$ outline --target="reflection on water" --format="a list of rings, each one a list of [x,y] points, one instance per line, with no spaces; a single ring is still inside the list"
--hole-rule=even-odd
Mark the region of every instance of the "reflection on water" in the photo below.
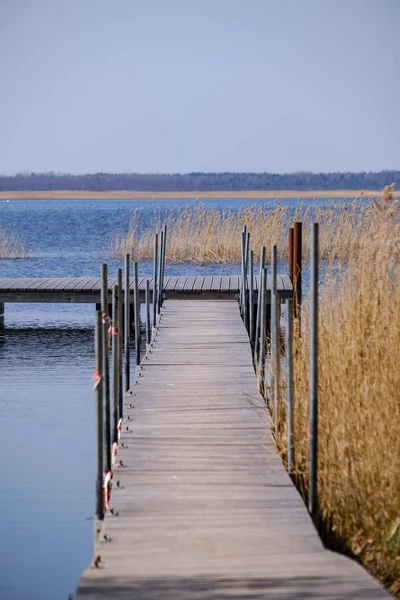
[[[1,387],[0,420],[1,425],[0,454],[3,458],[3,484],[0,488],[0,515],[2,546],[2,567],[0,571],[0,598],[22,600],[33,598],[49,599],[67,598],[83,566],[90,561],[93,544],[93,522],[86,519],[93,513],[94,449],[94,401],[91,379],[93,368],[93,330],[50,329],[10,329],[5,331],[0,343],[0,381]]]

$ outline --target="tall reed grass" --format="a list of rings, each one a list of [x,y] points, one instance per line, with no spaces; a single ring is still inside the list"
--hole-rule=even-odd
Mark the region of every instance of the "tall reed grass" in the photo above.
[[[313,221],[319,221],[321,225],[321,256],[325,259],[346,259],[358,250],[359,242],[363,229],[369,227],[374,214],[373,204],[358,199],[350,202],[345,201],[333,202],[325,208],[318,203],[308,206],[300,203],[295,209],[276,203],[272,209],[258,205],[253,205],[247,208],[219,210],[200,203],[193,207],[154,213],[153,217],[147,225],[143,226],[143,212],[140,208],[132,211],[128,234],[116,234],[113,245],[113,253],[116,258],[121,258],[128,252],[137,259],[150,259],[153,255],[154,235],[165,223],[168,227],[167,260],[175,262],[210,263],[239,263],[241,258],[240,234],[245,224],[251,233],[251,245],[257,258],[263,245],[269,247],[275,243],[278,247],[278,257],[285,260],[287,256],[287,239],[289,222],[303,221],[304,237],[303,257],[307,261],[309,256],[308,228]]]
[[[327,531],[344,540],[347,548],[377,577],[385,584],[396,597],[400,598],[400,279],[400,228],[398,203],[391,198],[389,190],[381,202],[375,203],[372,217],[360,236],[358,255],[350,258],[339,276],[323,286],[320,298],[319,331],[319,463],[318,484],[321,519]],[[308,453],[309,365],[310,346],[308,333],[309,310],[306,302],[302,313],[301,334],[296,323],[294,341],[295,407],[294,444],[296,468],[304,493],[307,493]],[[287,450],[285,411],[282,410],[277,444],[284,455]],[[285,398],[285,385],[282,381],[281,398]]]
[[[29,256],[28,248],[26,243],[21,237],[14,233],[6,230],[0,226],[0,259],[23,258],[28,258]]]

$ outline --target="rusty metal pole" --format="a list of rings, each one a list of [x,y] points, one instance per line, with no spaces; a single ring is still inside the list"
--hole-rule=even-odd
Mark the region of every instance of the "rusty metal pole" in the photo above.
[[[300,319],[300,311],[302,299],[302,222],[294,222],[293,251],[293,265],[294,273],[293,277],[294,299],[294,308],[295,318]]]
[[[289,275],[290,279],[293,283],[294,268],[293,270],[293,263],[294,235],[294,228],[289,228],[288,233],[288,253]]]

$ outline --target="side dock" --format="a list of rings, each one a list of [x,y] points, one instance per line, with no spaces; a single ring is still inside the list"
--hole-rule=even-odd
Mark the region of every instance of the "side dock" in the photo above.
[[[109,506],[96,547],[94,564],[86,569],[79,583],[76,598],[90,600],[114,598],[118,600],[155,598],[165,600],[241,598],[386,598],[390,595],[356,562],[324,549],[303,502],[288,476],[276,451],[271,433],[272,422],[257,386],[248,336],[236,300],[168,300],[164,304],[152,343],[138,370],[136,380],[125,397],[125,409]]]

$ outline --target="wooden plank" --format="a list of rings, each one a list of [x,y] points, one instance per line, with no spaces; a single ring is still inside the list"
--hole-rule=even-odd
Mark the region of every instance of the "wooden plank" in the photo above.
[[[204,284],[204,276],[197,276],[193,287],[193,291],[197,293],[201,292]]]
[[[0,279],[0,290],[4,289],[8,289],[9,286],[13,283],[14,279],[10,278],[2,278],[4,279]]]
[[[228,276],[221,276],[220,281],[220,289],[219,287],[220,292],[229,292],[230,286],[230,277]]]
[[[182,289],[186,292],[192,292],[194,289],[197,277],[195,276],[187,276],[184,285]]]
[[[141,367],[140,376],[128,396],[117,459],[122,466],[115,468],[110,506],[115,513],[106,515],[96,553],[101,558],[98,568],[87,568],[79,583],[76,600],[127,599],[178,600],[268,598],[389,598],[383,588],[356,563],[324,548],[301,499],[291,482],[275,449],[270,432],[271,424],[265,405],[257,390],[248,337],[240,317],[237,302],[178,301],[165,302],[155,343]]]
[[[214,277],[212,276],[204,276],[203,279],[201,291],[204,293],[205,291],[209,291],[212,289],[212,285]],[[215,277],[215,279],[220,279],[216,277]]]
[[[230,288],[230,292],[237,293],[239,293],[239,279],[241,279],[237,276],[230,276],[230,283],[229,281]]]
[[[36,281],[36,279],[34,278],[23,278],[19,279],[15,279],[9,280],[8,289],[11,290],[21,289],[22,290],[28,288],[31,283]]]
[[[173,289],[174,292],[181,292],[183,291],[188,277],[186,276],[178,276],[176,280],[175,285]]]
[[[220,292],[222,281],[222,277],[220,276],[215,276],[212,278],[211,291],[217,292]]]

